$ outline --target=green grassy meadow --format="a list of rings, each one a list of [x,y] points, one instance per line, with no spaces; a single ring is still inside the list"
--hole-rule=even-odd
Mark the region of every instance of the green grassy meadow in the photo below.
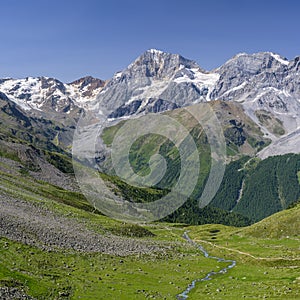
[[[38,299],[176,299],[176,295],[182,292],[192,280],[203,277],[212,270],[217,271],[227,264],[206,258],[194,247],[186,243],[182,236],[185,231],[198,243],[204,246],[211,255],[236,260],[238,265],[225,274],[215,276],[212,280],[198,283],[187,299],[239,299],[244,298],[265,299],[299,299],[300,291],[299,228],[285,229],[281,236],[268,238],[278,219],[284,224],[299,214],[299,205],[291,209],[280,213],[247,228],[228,227],[220,225],[186,226],[182,224],[155,223],[139,226],[153,235],[139,238],[154,241],[169,249],[165,254],[155,253],[146,255],[116,256],[97,253],[83,253],[67,250],[45,251],[1,238],[0,243],[0,286],[11,286],[22,287],[30,295]],[[53,195],[46,200],[43,195],[35,196],[37,191],[26,191],[24,198],[29,201],[45,201],[44,205],[62,214],[87,221],[87,226],[101,233],[117,233],[125,235],[124,224],[78,206],[74,199],[75,206],[56,199],[62,197],[54,187],[36,182],[36,186],[31,186],[31,190],[41,185],[40,192],[47,190]],[[268,226],[267,232],[260,234],[262,226]],[[65,200],[74,195],[70,192],[66,192]],[[19,186],[23,184],[20,180]],[[2,176],[2,186],[4,181]]]

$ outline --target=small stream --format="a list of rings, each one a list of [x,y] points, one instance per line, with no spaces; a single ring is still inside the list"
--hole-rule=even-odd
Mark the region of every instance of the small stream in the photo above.
[[[188,235],[186,231],[183,236],[189,243],[196,247],[203,253],[206,258],[214,259],[218,261],[219,262],[227,262],[231,264],[217,272],[213,271],[209,272],[205,277],[193,280],[188,286],[185,291],[177,295],[176,298],[178,300],[184,300],[188,298],[188,294],[192,291],[191,290],[195,288],[197,282],[207,281],[212,279],[212,276],[219,274],[223,274],[227,272],[230,269],[236,266],[236,261],[234,260],[228,260],[221,258],[213,256],[210,256],[208,252],[200,245],[196,244]]]

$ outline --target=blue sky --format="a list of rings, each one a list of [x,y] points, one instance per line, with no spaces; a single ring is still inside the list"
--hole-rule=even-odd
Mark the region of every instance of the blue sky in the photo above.
[[[299,16],[300,2],[296,0],[275,1],[267,0],[238,1],[222,0],[187,0],[183,1],[159,0],[150,1],[136,0],[83,0],[51,0],[0,0],[1,9],[0,26],[0,77],[50,76],[68,82],[86,75],[90,75],[104,79],[110,78],[114,72],[121,70],[147,49],[154,48],[182,55],[198,62],[200,66],[208,70],[219,66],[234,55],[240,52],[272,51],[291,59],[300,54],[300,41],[299,36],[300,20]]]

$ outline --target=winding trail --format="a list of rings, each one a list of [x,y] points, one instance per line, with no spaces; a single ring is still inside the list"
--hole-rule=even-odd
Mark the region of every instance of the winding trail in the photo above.
[[[228,251],[237,253],[241,255],[247,256],[253,259],[258,260],[275,261],[282,260],[295,261],[299,261],[300,259],[300,258],[286,257],[261,257],[255,256],[250,253],[227,247],[218,245],[208,241],[197,239],[194,240],[197,242],[199,242],[207,244],[215,248],[223,249]]]
[[[186,231],[183,236],[189,243],[196,247],[203,253],[206,258],[209,258],[217,260],[219,262],[226,262],[230,263],[228,266],[224,268],[217,272],[213,271],[209,272],[205,277],[193,280],[188,286],[185,291],[180,294],[176,295],[177,300],[184,300],[188,298],[188,294],[192,291],[191,290],[195,288],[197,282],[207,281],[212,279],[212,276],[219,274],[223,274],[227,272],[230,269],[236,266],[236,261],[234,260],[228,260],[221,258],[213,256],[210,256],[208,252],[200,245],[196,244],[188,235]]]

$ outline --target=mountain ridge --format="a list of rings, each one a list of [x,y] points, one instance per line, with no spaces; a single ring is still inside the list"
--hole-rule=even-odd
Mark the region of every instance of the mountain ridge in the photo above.
[[[116,73],[111,79],[106,81],[87,76],[69,83],[63,83],[57,79],[45,77],[28,77],[24,79],[0,79],[0,92],[31,114],[51,119],[59,120],[72,118],[76,121],[82,111],[96,115],[101,114],[109,119],[116,120],[133,116],[166,111],[203,102],[218,100],[239,102],[248,116],[260,127],[266,137],[276,142],[277,150],[271,145],[265,150],[261,157],[267,157],[273,153],[282,154],[292,151],[298,153],[297,147],[284,147],[288,144],[292,144],[300,127],[300,94],[299,57],[289,60],[273,52],[260,52],[252,54],[240,53],[231,58],[221,66],[210,71],[203,70],[195,61],[187,59],[178,54],[174,54],[155,49],[151,49],[146,51],[136,59],[124,70]],[[288,143],[283,142],[288,138]]]

